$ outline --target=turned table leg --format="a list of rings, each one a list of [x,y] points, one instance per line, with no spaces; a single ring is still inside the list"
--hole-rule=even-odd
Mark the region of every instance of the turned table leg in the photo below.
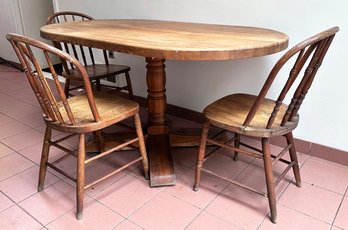
[[[169,130],[165,123],[165,119],[164,115],[166,106],[165,86],[166,82],[165,67],[165,59],[150,58],[146,58],[147,66],[146,64],[147,72],[146,77],[148,89],[148,123],[148,150],[150,165],[150,186],[153,187],[158,186],[175,185],[175,175],[173,162],[171,152],[169,137]]]

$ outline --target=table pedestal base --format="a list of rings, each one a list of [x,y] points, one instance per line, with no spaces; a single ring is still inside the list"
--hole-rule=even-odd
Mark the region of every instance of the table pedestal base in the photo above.
[[[150,169],[150,186],[153,187],[175,185],[175,180],[176,180],[173,161],[171,153],[170,141],[169,134],[152,134],[148,135],[147,142],[148,146],[148,150]]]

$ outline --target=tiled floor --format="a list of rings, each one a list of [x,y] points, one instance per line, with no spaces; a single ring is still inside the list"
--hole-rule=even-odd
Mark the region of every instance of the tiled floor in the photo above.
[[[0,229],[206,229],[348,229],[348,168],[337,164],[302,154],[299,155],[303,182],[302,188],[295,187],[291,171],[277,187],[278,207],[278,224],[272,224],[268,218],[269,212],[267,199],[243,190],[213,177],[203,175],[200,192],[193,192],[194,164],[197,148],[174,149],[173,154],[177,179],[176,185],[170,187],[150,188],[148,182],[142,178],[140,167],[134,167],[118,174],[85,191],[84,219],[80,221],[75,220],[75,196],[73,183],[55,172],[48,173],[45,183],[45,188],[40,194],[36,191],[38,170],[44,127],[38,107],[22,73],[0,64]],[[222,151],[206,163],[206,167],[251,186],[264,190],[265,186],[262,168],[259,160],[241,156],[235,163],[229,156],[227,151]],[[87,178],[95,177],[97,173],[106,170],[119,160],[130,159],[136,156],[136,152],[122,152],[120,159],[113,156],[92,166],[94,173],[87,173]],[[73,159],[67,158],[59,167],[75,172]],[[53,148],[51,158],[55,158],[61,154],[60,150]],[[175,124],[189,124],[191,123],[174,117]],[[70,147],[75,143],[67,141],[66,146]],[[278,171],[282,168],[277,166],[274,170]],[[279,147],[272,146],[273,151]]]

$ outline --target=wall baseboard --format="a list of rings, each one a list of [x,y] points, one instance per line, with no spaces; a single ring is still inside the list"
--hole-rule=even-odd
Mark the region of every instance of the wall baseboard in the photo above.
[[[313,156],[333,162],[346,166],[348,166],[348,152],[319,144],[310,142],[305,140],[302,140],[294,138],[294,140],[297,152],[303,153],[308,155]],[[173,105],[167,104],[166,113],[179,117],[192,121],[200,123],[204,122],[203,121],[203,117],[202,113],[198,112],[188,109]],[[275,137],[271,139],[271,144],[279,146],[286,146],[286,141],[284,137],[280,136],[281,137]],[[137,96],[135,96],[135,101],[137,101],[141,106],[146,107],[146,98]],[[128,97],[128,95],[126,94],[123,96]]]
[[[21,64],[16,62],[6,60],[0,57],[0,64],[6,65],[10,67],[12,67],[23,72],[23,69]]]

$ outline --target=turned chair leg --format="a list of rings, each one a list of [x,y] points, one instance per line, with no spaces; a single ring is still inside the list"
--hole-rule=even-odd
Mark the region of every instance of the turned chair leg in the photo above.
[[[235,138],[234,142],[234,146],[235,148],[239,148],[240,146],[240,134],[235,133],[236,140]],[[237,160],[238,152],[239,151],[234,151],[234,155],[233,159],[236,161]]]
[[[84,195],[85,165],[85,134],[80,134],[79,137],[78,153],[77,158],[77,177],[76,194],[77,208],[76,219],[81,220],[83,216],[83,203]]]
[[[125,73],[125,77],[127,85],[128,93],[130,101],[131,100],[135,99],[133,98],[133,94],[132,87],[130,76],[128,71],[126,72]]]
[[[301,187],[301,180],[299,166],[297,155],[294,143],[293,138],[292,132],[286,134],[286,138],[288,145],[291,144],[291,148],[289,149],[290,157],[291,161],[294,162],[293,168],[293,172],[295,177],[296,185],[299,187]]]
[[[276,202],[275,187],[273,177],[272,163],[270,149],[270,140],[267,138],[262,138],[263,161],[264,163],[265,174],[267,189],[267,193],[269,204],[271,215],[271,221],[276,224],[277,214]]]
[[[46,173],[47,169],[47,165],[49,154],[50,144],[49,142],[51,138],[51,131],[52,131],[50,127],[46,126],[46,128],[43,145],[41,158],[39,174],[38,188],[38,192],[42,191],[43,190]]]
[[[205,155],[206,145],[209,128],[209,123],[207,122],[206,121],[203,125],[201,140],[200,142],[198,155],[197,160],[195,176],[195,181],[193,189],[194,191],[198,191],[201,177],[201,172]]]
[[[137,135],[139,140],[138,139],[139,145],[139,150],[142,158],[142,162],[143,166],[145,179],[148,180],[149,178],[149,169],[147,156],[143,133],[140,118],[138,112],[134,117],[134,122],[136,130]]]

